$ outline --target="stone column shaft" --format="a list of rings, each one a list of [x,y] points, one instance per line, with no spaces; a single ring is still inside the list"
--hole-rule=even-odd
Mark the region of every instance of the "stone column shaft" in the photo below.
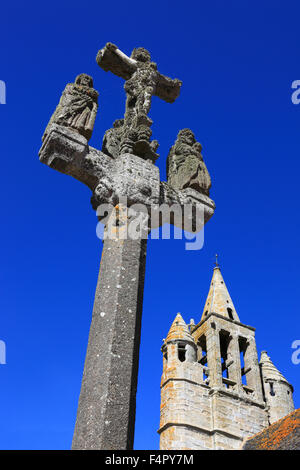
[[[232,364],[228,368],[228,373],[229,379],[234,381],[237,383],[234,387],[235,390],[241,390],[242,386],[241,364],[240,359],[240,353],[238,341],[238,335],[233,334],[229,342],[228,349],[228,359],[229,361],[233,360]]]
[[[209,370],[209,383],[210,387],[222,387],[222,376],[221,359],[220,344],[219,331],[213,322],[208,329],[206,337],[207,349],[207,363]]]
[[[133,448],[136,398],[142,309],[147,239],[132,240],[105,240],[103,250],[99,276],[96,291],[91,325],[88,344],[72,448],[77,449],[121,450]]]
[[[259,365],[258,362],[258,358],[255,339],[251,337],[248,341],[248,345],[245,352],[244,357],[244,365],[245,369],[251,368],[249,372],[246,375],[247,385],[252,388],[255,392],[256,397],[259,401],[263,401],[263,397],[262,384]]]

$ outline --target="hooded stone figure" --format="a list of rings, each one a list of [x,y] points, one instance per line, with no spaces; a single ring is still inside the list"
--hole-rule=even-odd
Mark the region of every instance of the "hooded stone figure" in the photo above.
[[[119,154],[119,149],[121,140],[123,133],[124,119],[117,119],[113,124],[113,128],[107,130],[103,138],[102,151],[113,158],[117,158]]]
[[[208,196],[211,185],[211,179],[201,153],[202,147],[200,143],[196,141],[194,134],[190,129],[183,129],[179,131],[175,144],[171,148],[167,160],[167,172],[168,184],[174,188],[180,190],[190,188]]]
[[[52,124],[57,124],[61,126],[67,127],[83,135],[88,141],[91,137],[98,107],[98,93],[93,87],[93,81],[92,77],[86,74],[81,74],[76,77],[75,82],[67,84],[63,92],[59,103],[54,113],[51,118],[43,136],[43,141],[49,133]]]

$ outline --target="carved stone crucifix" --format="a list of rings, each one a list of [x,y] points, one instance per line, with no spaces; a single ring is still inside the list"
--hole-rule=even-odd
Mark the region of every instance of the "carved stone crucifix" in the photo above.
[[[92,318],[72,449],[133,449],[135,409],[143,295],[146,257],[147,234],[153,225],[150,217],[153,210],[160,214],[160,206],[183,208],[190,205],[193,209],[191,217],[194,222],[200,212],[205,217],[198,231],[213,214],[215,207],[206,190],[202,192],[186,186],[186,171],[185,176],[185,189],[179,189],[161,181],[158,167],[153,164],[153,153],[141,152],[139,156],[133,153],[134,146],[126,152],[122,151],[123,120],[113,131],[120,132],[112,137],[115,144],[113,154],[95,149],[88,144],[97,104],[98,93],[93,88],[92,78],[82,74],[75,84],[68,85],[43,137],[43,144],[40,150],[40,161],[61,172],[72,176],[87,185],[92,190],[92,203],[100,221],[104,214],[99,208],[104,204],[110,204],[117,209],[117,220],[108,219],[106,230],[110,229],[110,236],[104,242]],[[117,233],[129,220],[128,210],[141,203],[148,215],[148,226],[135,237],[124,239]],[[183,215],[169,221],[188,229]],[[135,115],[139,116],[140,109],[148,110],[148,105],[142,97]],[[159,80],[151,91],[158,93],[161,87]],[[156,219],[156,227],[166,221],[163,216]],[[138,129],[140,124],[136,122],[132,128]],[[193,158],[198,155],[193,151]]]
[[[150,110],[152,97],[154,95],[169,103],[173,103],[179,95],[182,83],[180,80],[167,77],[158,72],[156,63],[151,62],[151,57],[149,51],[140,47],[133,50],[130,58],[126,55],[112,43],[107,43],[105,47],[98,52],[96,59],[99,66],[106,71],[110,71],[121,78],[125,79],[125,89],[127,97],[123,128],[119,149],[121,153],[133,153],[139,156],[146,156],[155,160],[158,156],[155,152],[157,145],[156,140],[151,145],[149,141],[152,133],[150,127],[153,121],[147,116]]]

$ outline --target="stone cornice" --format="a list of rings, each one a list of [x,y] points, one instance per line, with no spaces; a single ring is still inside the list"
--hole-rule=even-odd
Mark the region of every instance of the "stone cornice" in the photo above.
[[[197,431],[201,431],[211,435],[218,433],[225,435],[227,437],[233,438],[238,440],[243,441],[243,437],[218,428],[210,429],[185,423],[180,423],[170,422],[163,425],[163,426],[158,429],[157,433],[160,434],[166,430],[168,428],[174,426],[179,426],[188,428]]]
[[[232,320],[221,315],[217,313],[213,312],[211,312],[205,319],[201,321],[196,325],[195,326],[192,332],[192,334],[193,336],[196,330],[200,327],[211,317],[216,317],[226,321],[232,324],[235,324],[251,330],[255,332],[256,330],[256,328],[250,326],[239,322],[235,320]]]

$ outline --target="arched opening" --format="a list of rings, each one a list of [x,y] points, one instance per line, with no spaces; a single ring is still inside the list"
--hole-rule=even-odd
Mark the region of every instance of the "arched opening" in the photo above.
[[[185,362],[186,358],[186,347],[184,343],[178,343],[178,358],[180,362]]]
[[[223,380],[223,384],[224,384],[226,388],[231,388],[231,384],[229,383],[228,379],[230,379],[229,375],[228,364],[233,362],[229,360],[228,354],[230,339],[230,333],[224,330],[221,330],[219,334],[221,359],[222,376]]]
[[[208,380],[208,374],[207,353],[207,348],[206,339],[205,335],[203,335],[198,339],[197,346],[197,362],[203,366],[203,382],[209,381]]]
[[[227,311],[230,319],[233,320],[234,319],[233,314],[233,312],[231,308],[227,308]]]

